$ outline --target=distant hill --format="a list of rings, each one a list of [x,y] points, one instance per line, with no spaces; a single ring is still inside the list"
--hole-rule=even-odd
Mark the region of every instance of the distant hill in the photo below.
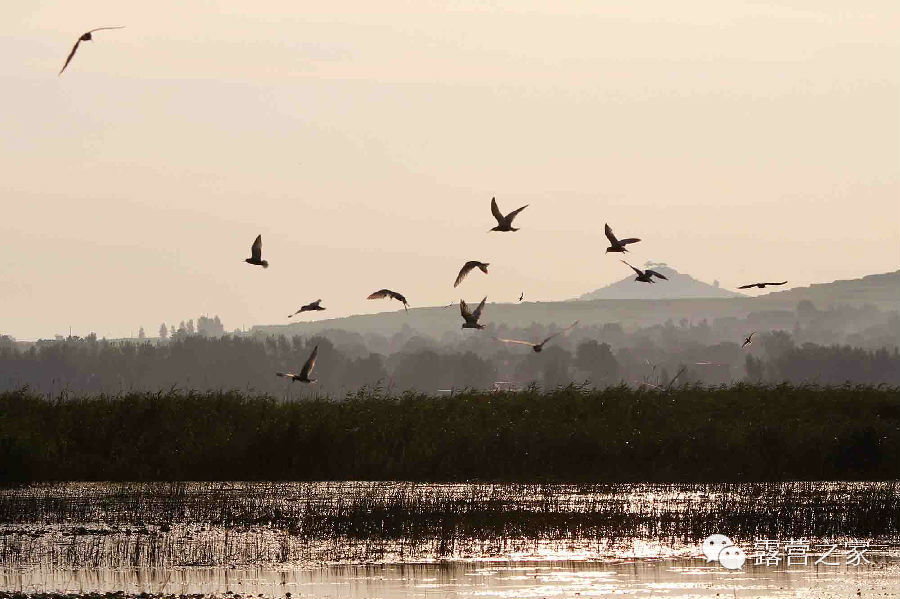
[[[781,305],[793,305],[802,300],[812,301],[819,308],[841,305],[871,305],[885,311],[900,310],[900,270],[893,272],[869,275],[860,279],[838,280],[830,283],[814,284],[807,286],[775,291],[756,297],[762,303],[775,303]]]
[[[663,263],[647,263],[643,265],[635,263],[638,268],[650,268],[666,276],[668,280],[652,284],[642,283],[635,283],[633,273],[626,265],[622,265],[624,271],[631,273],[619,281],[580,296],[578,300],[617,299],[666,299],[743,297],[740,293],[720,288],[717,281],[711,285],[695,279],[689,275],[683,274]]]
[[[810,300],[819,309],[842,305],[871,305],[885,311],[900,311],[900,271],[851,280],[820,284],[762,294],[755,297],[744,296],[640,299],[583,299],[551,302],[487,303],[483,319],[484,324],[504,324],[514,327],[527,327],[533,323],[562,325],[578,320],[585,326],[617,322],[626,327],[658,324],[670,319],[676,322],[683,318],[694,321],[736,317],[743,318],[754,312],[793,311],[801,300]],[[251,332],[257,334],[310,335],[330,330],[391,335],[406,326],[437,338],[448,332],[459,332],[461,321],[458,308],[432,307],[362,315],[287,324],[254,326]],[[634,287],[661,287],[666,283],[650,285],[631,282]],[[706,285],[679,273],[678,278],[682,277],[699,285]]]

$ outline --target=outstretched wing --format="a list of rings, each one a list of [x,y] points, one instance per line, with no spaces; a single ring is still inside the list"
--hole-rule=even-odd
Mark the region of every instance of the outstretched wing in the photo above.
[[[758,285],[755,283],[751,284],[750,284],[739,286],[738,289],[746,289],[755,287]]]
[[[605,224],[605,234],[609,241],[611,245],[615,246],[620,244],[616,238],[612,230],[607,223]]]
[[[666,280],[668,280],[667,277],[656,271],[649,269],[645,271],[645,272],[650,275]]]
[[[579,321],[576,320],[573,324],[566,328],[558,332],[551,335],[542,341],[539,345],[543,345],[552,339],[560,335],[567,333],[577,326]]]
[[[389,292],[390,297],[399,301],[403,304],[406,309],[407,305],[407,299],[401,294],[400,293],[391,291],[392,292]]]
[[[315,346],[314,349],[306,362],[302,368],[300,375],[303,378],[308,378],[314,367],[316,362],[318,350],[318,346]]]
[[[638,242],[642,240],[638,238],[627,238],[619,241],[620,245],[625,245]]]
[[[487,296],[485,296],[478,306],[477,306],[472,315],[476,321],[479,319],[482,312],[484,308],[486,302]]]
[[[639,269],[631,265],[622,259],[621,261],[633,269],[635,273],[639,276],[641,276],[645,273]]]
[[[492,197],[491,204],[491,210],[492,214],[497,221],[502,225],[504,221],[504,216],[500,211],[496,202],[495,197]]]
[[[479,263],[478,261],[467,261],[464,265],[459,272],[454,284],[454,287],[457,287],[462,281]]]
[[[785,281],[781,282],[773,282],[765,283],[765,285],[773,286],[777,286],[786,284],[789,281]]]
[[[495,337],[492,338],[500,342],[526,345],[532,347],[534,347],[536,344],[526,341],[510,339],[506,339]]]
[[[261,234],[256,238],[251,247],[251,255],[252,259],[257,261],[261,260],[261,249],[262,247]]]
[[[75,54],[80,44],[81,39],[79,38],[74,45],[71,50],[62,68],[57,75],[61,75],[71,61]]]
[[[523,210],[529,206],[525,205],[511,212],[507,215],[507,221],[511,224],[517,215]]]
[[[392,297],[393,292],[387,289],[382,289],[377,291],[370,294],[367,298],[368,300],[375,299],[381,299],[389,297]]]
[[[470,322],[474,320],[474,317],[472,313],[469,309],[467,303],[461,299],[460,302],[460,311],[461,315],[466,322]]]
[[[119,29],[125,28],[125,26],[109,26],[105,27],[101,27],[93,29],[86,33],[92,33],[96,31],[104,30]]]
[[[288,373],[276,372],[276,376],[288,378],[292,378],[297,376],[292,373]]]

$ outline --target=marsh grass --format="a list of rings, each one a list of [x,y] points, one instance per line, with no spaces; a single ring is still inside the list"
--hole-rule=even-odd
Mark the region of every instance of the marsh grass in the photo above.
[[[900,478],[900,389],[853,386],[836,388],[738,385],[716,388],[682,386],[665,393],[619,387],[600,390],[571,386],[544,393],[534,387],[520,393],[463,392],[448,398],[409,394],[394,397],[366,390],[337,401],[326,397],[292,403],[237,392],[136,394],[117,396],[43,398],[24,391],[0,394],[0,481],[89,480],[364,480],[551,482],[694,482],[808,480],[895,480]]]
[[[496,556],[514,553],[536,556],[560,550],[581,557],[621,557],[642,540],[667,552],[689,549],[711,533],[725,531],[735,539],[808,537],[817,539],[868,538],[891,544],[900,539],[900,486],[896,483],[831,483],[558,485],[371,483],[72,483],[57,485],[34,485],[0,492],[0,564],[7,566],[40,565],[47,567],[157,567],[281,563],[362,562]]]

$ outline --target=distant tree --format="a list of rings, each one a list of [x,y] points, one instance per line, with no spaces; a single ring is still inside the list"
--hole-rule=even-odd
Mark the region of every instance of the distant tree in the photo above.
[[[777,330],[769,333],[766,333],[761,336],[761,341],[766,353],[770,360],[778,359],[787,352],[794,349],[795,345],[791,334],[786,331],[781,330]]]
[[[140,339],[142,340],[146,338],[146,336],[144,328],[141,326],[139,329],[138,335],[138,339]]]
[[[161,340],[167,340],[169,335],[167,327],[165,323],[162,323],[160,326],[158,335]]]
[[[759,383],[764,380],[765,372],[765,364],[761,358],[755,358],[752,354],[747,354],[745,360],[746,381],[753,383]]]
[[[583,342],[576,348],[575,366],[579,369],[588,373],[589,379],[595,385],[602,383],[608,385],[615,384],[619,377],[619,364],[612,352],[610,345],[606,343],[599,343],[595,340],[591,339]]]
[[[195,334],[195,328],[193,319],[189,319],[191,320],[188,320],[185,326],[185,330],[187,335],[191,335]]]

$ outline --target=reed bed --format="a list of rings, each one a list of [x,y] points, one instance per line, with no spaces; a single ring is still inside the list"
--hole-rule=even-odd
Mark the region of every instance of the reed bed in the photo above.
[[[0,565],[59,567],[153,567],[394,561],[476,558],[517,554],[538,559],[563,552],[575,557],[620,557],[631,554],[639,541],[648,555],[673,555],[693,549],[707,535],[722,531],[736,539],[807,537],[817,539],[866,538],[892,545],[900,538],[900,485],[896,483],[810,483],[561,485],[537,484],[432,484],[381,482],[318,483],[90,483],[40,484],[0,491]]]
[[[289,402],[235,392],[135,394],[116,396],[42,398],[25,391],[0,394],[0,481],[107,480],[402,480],[428,482],[496,481],[501,482],[741,482],[795,480],[895,480],[900,478],[900,389],[850,386],[837,388],[738,385],[718,388],[685,387],[662,392],[621,387],[598,390],[570,386],[550,392],[532,389],[519,393],[464,392],[449,398],[407,394],[398,397],[362,392],[338,401],[328,398]]]

